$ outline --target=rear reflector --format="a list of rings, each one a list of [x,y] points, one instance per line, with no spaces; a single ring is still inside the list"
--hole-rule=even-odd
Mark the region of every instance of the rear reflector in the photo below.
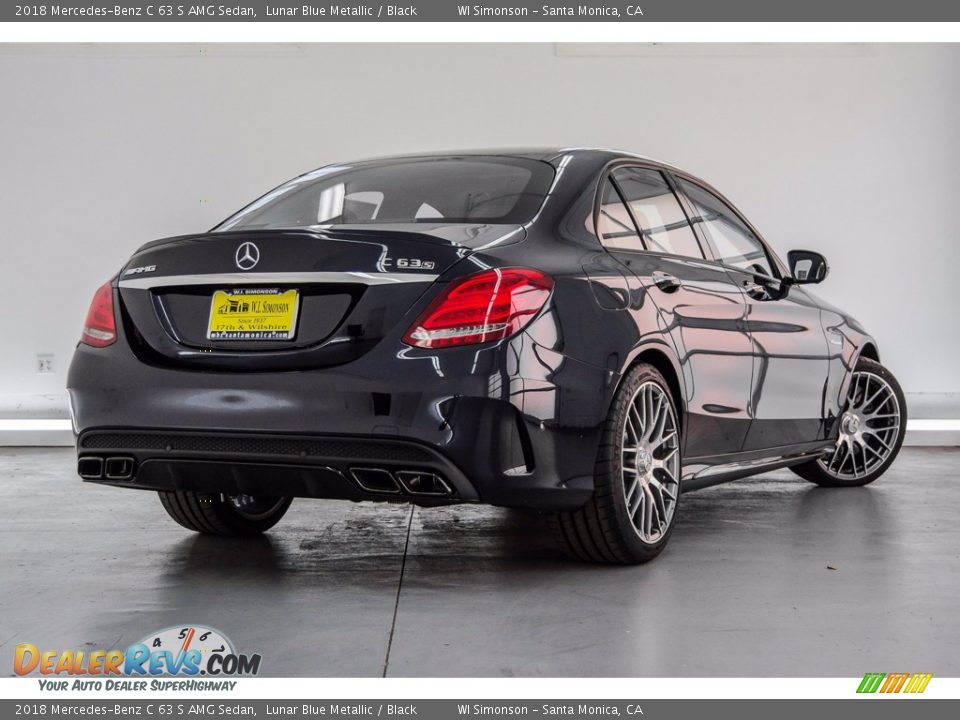
[[[503,268],[483,271],[463,278],[453,283],[435,298],[407,332],[403,339],[406,344],[424,348],[438,348],[491,342],[511,336],[523,328],[544,307],[554,285],[551,277],[537,270],[522,268]]]
[[[81,337],[81,342],[94,347],[104,347],[113,343],[116,339],[116,328],[113,301],[113,289],[110,282],[107,282],[96,291],[88,312]]]

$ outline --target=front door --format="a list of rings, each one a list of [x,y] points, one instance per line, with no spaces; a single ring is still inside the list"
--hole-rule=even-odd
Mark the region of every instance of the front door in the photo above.
[[[715,258],[744,293],[746,327],[750,334],[753,360],[753,378],[749,408],[753,418],[743,450],[755,450],[794,445],[825,439],[824,406],[829,367],[828,343],[822,325],[820,307],[799,287],[786,285],[780,281],[781,271],[758,236],[729,204],[712,191],[680,177],[678,186],[689,202],[693,221],[710,244]]]

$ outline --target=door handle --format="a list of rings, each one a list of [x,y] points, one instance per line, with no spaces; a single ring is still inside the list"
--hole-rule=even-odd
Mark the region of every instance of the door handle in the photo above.
[[[654,271],[652,274],[653,283],[664,292],[672,292],[681,287],[681,281],[674,275],[661,271]]]

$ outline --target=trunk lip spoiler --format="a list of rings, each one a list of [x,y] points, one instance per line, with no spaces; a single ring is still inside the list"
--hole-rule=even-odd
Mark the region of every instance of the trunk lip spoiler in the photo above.
[[[151,277],[123,278],[118,281],[119,288],[142,289],[151,289],[161,287],[208,285],[230,286],[237,285],[294,285],[322,283],[327,284],[353,284],[376,285],[406,283],[429,283],[435,281],[440,275],[423,273],[391,273],[352,271],[330,271],[326,272],[285,272],[189,274]]]

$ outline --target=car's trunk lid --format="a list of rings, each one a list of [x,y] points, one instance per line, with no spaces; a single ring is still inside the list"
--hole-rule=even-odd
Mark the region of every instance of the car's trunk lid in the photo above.
[[[394,329],[440,274],[464,257],[491,244],[514,242],[524,237],[518,226],[488,225],[431,225],[349,226],[288,230],[263,230],[201,234],[158,241],[142,247],[122,270],[118,281],[122,316],[133,347],[150,361],[197,368],[257,371],[336,365],[356,359]]]

